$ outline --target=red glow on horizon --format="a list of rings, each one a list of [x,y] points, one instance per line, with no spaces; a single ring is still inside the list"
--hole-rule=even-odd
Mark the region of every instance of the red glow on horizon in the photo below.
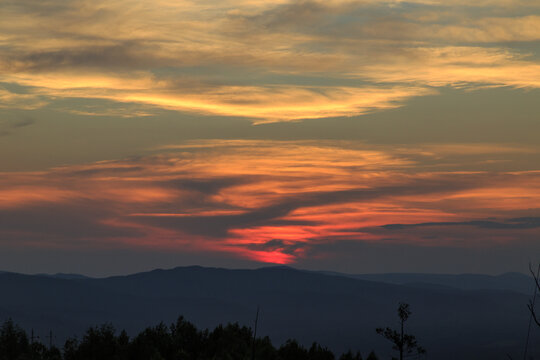
[[[278,250],[268,251],[258,251],[246,249],[240,249],[240,248],[236,251],[232,251],[236,254],[248,259],[260,262],[273,264],[277,264],[284,265],[294,263],[296,259],[296,256],[289,254],[284,253]]]

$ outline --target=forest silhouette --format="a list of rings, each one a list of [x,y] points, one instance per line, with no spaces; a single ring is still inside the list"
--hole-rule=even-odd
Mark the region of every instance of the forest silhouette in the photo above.
[[[80,340],[76,338],[69,338],[61,349],[51,344],[47,346],[33,336],[29,337],[27,333],[10,319],[5,321],[0,330],[0,360],[202,360],[364,360],[359,352],[349,351],[338,357],[325,347],[315,342],[308,349],[294,339],[290,339],[280,346],[275,348],[268,336],[254,339],[252,329],[235,323],[215,327],[212,331],[199,329],[181,316],[170,327],[162,323],[147,328],[132,338],[123,330],[118,333],[111,323],[89,328]],[[376,354],[371,350],[365,360],[378,360]]]

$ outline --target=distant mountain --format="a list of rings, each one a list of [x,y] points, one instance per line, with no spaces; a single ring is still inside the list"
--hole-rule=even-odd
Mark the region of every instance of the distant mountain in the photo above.
[[[520,273],[506,273],[495,276],[479,274],[436,274],[414,273],[395,273],[373,274],[347,274],[331,272],[325,272],[323,273],[339,276],[344,276],[362,280],[366,280],[394,284],[422,287],[435,287],[439,286],[465,290],[506,290],[518,292],[528,295],[532,294],[534,290],[534,284],[531,276]]]
[[[48,274],[42,273],[40,274],[36,274],[36,276],[40,276],[56,278],[61,279],[88,279],[89,277],[79,274],[64,273]]]
[[[130,275],[105,278],[67,278],[55,276],[35,276],[7,273],[0,274],[0,319],[10,317],[28,330],[33,328],[36,334],[46,334],[51,328],[56,336],[55,341],[60,347],[67,336],[80,336],[88,326],[110,322],[120,329],[124,328],[131,334],[162,321],[171,324],[180,314],[202,328],[232,321],[252,326],[257,306],[261,308],[258,335],[269,335],[276,345],[293,336],[308,346],[315,340],[339,353],[352,348],[366,353],[373,349],[384,358],[390,358],[391,345],[374,332],[376,327],[397,325],[396,307],[400,301],[410,303],[413,314],[407,324],[407,330],[416,335],[421,345],[426,348],[430,359],[476,359],[507,359],[506,353],[516,358],[522,355],[529,317],[526,305],[530,296],[514,291],[488,289],[483,282],[479,290],[438,284],[434,281],[424,282],[425,276],[409,285],[398,284],[354,278],[339,274],[330,275],[281,267],[252,270],[232,270],[197,267],[184,267],[168,270],[158,270]],[[540,341],[531,341],[537,347],[529,354],[540,357]],[[533,339],[540,339],[540,331],[536,327],[532,333]]]

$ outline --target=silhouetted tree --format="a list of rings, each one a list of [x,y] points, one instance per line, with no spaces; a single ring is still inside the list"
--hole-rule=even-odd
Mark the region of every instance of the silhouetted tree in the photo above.
[[[40,356],[42,357],[32,357],[33,360],[37,359],[48,360],[62,360],[62,357],[61,350],[54,346],[47,350]]]
[[[161,323],[156,326],[147,328],[136,336],[131,343],[129,354],[129,359],[137,360],[156,359],[168,359],[172,358],[174,353],[175,353],[171,334],[168,327],[163,323]]]
[[[34,342],[30,343],[30,359],[44,359],[46,358],[49,351],[42,343],[35,341],[37,342]]]
[[[251,358],[252,340],[252,333],[251,329],[245,326],[241,326],[237,323],[224,326],[220,325],[208,334],[206,345],[206,358],[213,359],[248,360]]]
[[[203,336],[193,324],[185,320],[183,316],[180,316],[174,325],[173,323],[170,328],[172,344],[175,350],[175,356],[180,359],[187,360],[194,360],[199,358],[204,346],[203,341]]]
[[[77,351],[79,344],[78,345],[78,340],[75,338],[68,338],[65,343],[64,346],[63,350],[64,356],[64,360],[76,360],[77,358]]]
[[[362,356],[361,356],[360,352],[358,352],[355,354],[353,354],[353,352],[349,350],[348,352],[341,355],[339,359],[340,360],[362,360]]]
[[[289,339],[286,343],[281,346],[278,351],[278,360],[308,360],[309,358],[308,351],[301,345],[295,340]]]
[[[371,351],[366,359],[367,360],[378,360],[378,358],[374,352],[375,351]]]
[[[321,347],[321,345],[315,342],[314,342],[309,350],[308,355],[310,360],[333,360],[335,359],[334,355],[331,351],[324,347]]]
[[[534,320],[536,324],[540,327],[540,316],[538,315],[537,315],[535,307],[536,293],[540,291],[540,280],[537,273],[534,272],[531,264],[529,264],[529,269],[534,281],[536,289],[535,290],[535,294],[528,304],[528,307]],[[540,270],[540,266],[539,264],[539,268]]]
[[[88,329],[80,343],[75,339],[68,339],[64,346],[64,356],[66,360],[98,360],[102,359],[121,360],[127,359],[126,346],[122,348],[119,343],[119,339],[115,335],[115,328],[110,324],[105,324],[98,327],[92,327]],[[127,336],[124,331],[123,336]]]
[[[25,331],[21,328],[13,323],[12,319],[7,319],[0,329],[0,360],[15,360],[28,358],[30,348],[28,338]]]
[[[404,324],[412,313],[409,309],[409,304],[404,303],[400,303],[398,309],[398,316],[400,320],[400,329],[397,331],[388,327],[384,328],[376,328],[376,333],[380,334],[393,343],[393,349],[399,351],[399,360],[403,360],[404,353],[408,355],[413,353],[415,349],[419,355],[425,353],[425,351],[417,342],[415,336],[404,333]]]
[[[277,351],[274,346],[273,346],[269,337],[265,336],[264,338],[259,338],[255,339],[255,354],[254,358],[257,360],[275,360],[277,357]]]
[[[156,326],[146,328],[131,340],[124,330],[118,336],[113,326],[109,324],[89,328],[81,340],[74,338],[67,339],[63,348],[63,353],[55,347],[48,348],[39,342],[29,343],[26,332],[9,320],[4,323],[0,329],[0,360],[149,360],[251,360],[253,355],[252,350],[255,342],[255,360],[335,360],[334,354],[328,349],[315,342],[308,350],[295,340],[289,340],[278,349],[273,346],[268,336],[253,339],[252,329],[237,323],[217,326],[214,330],[199,331],[195,326],[180,316],[177,321],[169,327],[161,323]],[[338,360],[363,360],[359,353],[354,354],[350,351],[342,355]],[[378,360],[373,351],[367,360]]]

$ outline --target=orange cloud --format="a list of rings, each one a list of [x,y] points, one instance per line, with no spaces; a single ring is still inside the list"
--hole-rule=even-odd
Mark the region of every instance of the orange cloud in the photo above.
[[[35,185],[31,186],[19,186],[15,185],[7,189],[0,190],[0,208],[20,207],[38,203],[49,202],[56,203],[65,201],[79,196],[79,194],[75,191],[59,189],[59,188]]]
[[[484,171],[432,171],[432,163],[460,157],[460,167],[470,160],[473,167],[480,155],[518,157],[524,152],[535,152],[533,148],[502,146],[493,153],[494,145],[418,145],[411,147],[372,146],[342,141],[207,141],[165,147],[155,155],[141,158],[62,167],[39,173],[3,173],[0,182],[0,238],[7,236],[29,246],[47,245],[75,247],[89,244],[147,248],[194,252],[217,252],[259,261],[286,264],[313,256],[310,249],[344,241],[411,244],[418,246],[487,246],[491,243],[506,243],[532,237],[539,227],[540,173],[524,169],[518,172]]]

